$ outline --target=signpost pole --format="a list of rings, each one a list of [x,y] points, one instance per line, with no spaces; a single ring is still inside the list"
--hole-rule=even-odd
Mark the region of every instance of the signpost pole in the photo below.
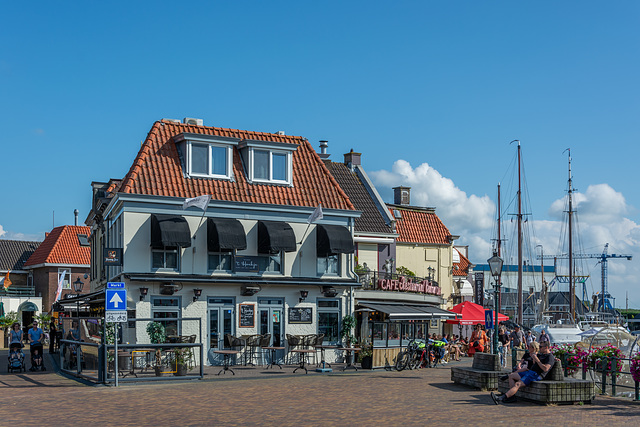
[[[118,328],[116,323],[113,323],[114,327],[114,350],[115,358],[114,367],[115,373],[114,371],[115,379],[115,387],[118,387],[118,334]]]

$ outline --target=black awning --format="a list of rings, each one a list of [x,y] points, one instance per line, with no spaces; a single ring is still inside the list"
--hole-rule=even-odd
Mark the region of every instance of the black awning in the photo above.
[[[457,314],[437,307],[426,305],[389,304],[370,303],[366,302],[365,303],[359,302],[359,306],[371,309],[388,314],[390,320],[410,320],[433,319],[452,319],[456,318]]]
[[[151,246],[155,248],[172,247],[170,246],[191,247],[191,235],[187,221],[183,217],[177,216],[169,215],[151,214]]]
[[[281,251],[288,252],[296,251],[297,248],[295,235],[290,225],[284,222],[276,221],[258,221],[258,253],[277,253]]]
[[[351,233],[346,227],[334,225],[318,225],[316,229],[317,231],[317,239],[316,243],[317,247],[317,254],[319,257],[323,257],[334,254],[350,253],[354,253],[354,245]]]
[[[228,251],[236,249],[243,250],[247,248],[246,237],[243,225],[238,220],[231,218],[208,218],[207,223],[207,240],[208,250],[213,252]]]

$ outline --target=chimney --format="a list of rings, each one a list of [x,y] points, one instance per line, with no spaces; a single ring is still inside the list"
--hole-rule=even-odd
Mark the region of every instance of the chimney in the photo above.
[[[331,156],[327,152],[328,145],[328,141],[326,140],[321,140],[319,141],[320,145],[320,150],[319,156],[325,164],[327,166],[328,166],[330,162],[329,157]]]
[[[76,209],[74,211],[74,218],[75,216],[74,225],[77,226],[78,226],[78,219],[79,211],[80,210]]]
[[[361,165],[361,153],[357,153],[352,150],[354,149],[351,149],[349,153],[344,154],[344,163],[353,171],[354,167],[360,165]]]
[[[410,187],[399,186],[393,188],[394,192],[394,204],[399,205],[410,205]]]

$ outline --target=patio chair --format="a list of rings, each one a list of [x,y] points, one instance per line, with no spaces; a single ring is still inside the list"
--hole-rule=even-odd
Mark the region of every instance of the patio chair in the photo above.
[[[303,338],[303,342],[302,344],[304,349],[313,350],[314,350],[314,353],[309,353],[309,358],[313,354],[314,361],[315,363],[315,349],[317,338],[317,334],[308,334],[310,335],[305,335]]]
[[[287,346],[287,364],[291,364],[291,351],[299,347],[300,346],[302,341],[300,336],[296,335],[294,335],[286,334]]]
[[[256,350],[260,345],[261,340],[263,335],[252,335],[247,337],[245,343],[245,366],[248,364],[254,365],[253,360],[256,355]]]
[[[260,349],[260,356],[261,354],[263,364],[266,364],[266,350],[264,350],[265,347],[269,347],[271,344],[271,334],[265,334],[261,337],[259,345]]]

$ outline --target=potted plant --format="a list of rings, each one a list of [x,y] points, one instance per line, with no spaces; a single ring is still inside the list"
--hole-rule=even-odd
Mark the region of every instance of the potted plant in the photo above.
[[[373,363],[372,359],[373,353],[373,347],[366,338],[359,344],[360,350],[358,354],[358,359],[363,369],[373,369]]]
[[[189,370],[189,362],[191,353],[189,348],[176,348],[175,351],[175,357],[176,369],[175,376],[185,376]]]
[[[158,344],[166,342],[166,337],[165,328],[163,324],[159,322],[151,322],[146,326],[146,331],[149,336],[150,340],[152,344]],[[155,352],[155,364],[154,368],[156,376],[162,376],[162,362],[161,357],[162,349],[158,348]]]
[[[353,334],[353,331],[356,325],[356,320],[354,316],[350,315],[345,315],[342,320],[342,328],[340,334],[341,339],[345,340],[345,347],[350,348],[352,342],[355,342],[355,338]]]

